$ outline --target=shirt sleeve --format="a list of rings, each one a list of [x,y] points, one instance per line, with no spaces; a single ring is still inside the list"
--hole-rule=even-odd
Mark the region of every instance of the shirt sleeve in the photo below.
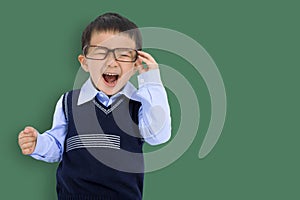
[[[156,145],[161,144],[166,142],[170,139],[171,135],[171,123],[170,110],[169,106],[166,92],[161,81],[159,69],[154,69],[147,72],[143,73],[138,76],[138,80],[139,88],[137,92],[137,95],[141,101],[142,105],[139,111],[139,127],[141,134],[146,142],[151,145]]]
[[[64,114],[62,105],[63,101],[63,96],[61,96],[56,105],[55,112],[54,112],[52,128],[51,129],[46,131],[42,134],[38,134],[36,147],[34,151],[31,155],[33,158],[47,162],[57,162],[61,160],[63,151],[65,136],[66,138],[67,126],[67,121]]]

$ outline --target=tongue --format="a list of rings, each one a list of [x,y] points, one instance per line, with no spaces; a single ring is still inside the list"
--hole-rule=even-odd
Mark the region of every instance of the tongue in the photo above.
[[[117,75],[106,75],[104,74],[103,76],[106,82],[111,83],[117,80]]]

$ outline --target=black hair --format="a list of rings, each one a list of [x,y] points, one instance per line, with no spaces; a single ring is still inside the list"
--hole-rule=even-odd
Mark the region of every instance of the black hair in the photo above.
[[[115,32],[124,32],[130,36],[135,41],[137,50],[138,49],[142,49],[142,39],[140,31],[135,23],[134,23],[128,19],[116,13],[106,13],[104,14],[99,16],[86,27],[82,34],[81,42],[82,48],[82,50],[85,46],[90,44],[91,36],[94,31],[101,32],[101,31],[106,32],[110,31]]]

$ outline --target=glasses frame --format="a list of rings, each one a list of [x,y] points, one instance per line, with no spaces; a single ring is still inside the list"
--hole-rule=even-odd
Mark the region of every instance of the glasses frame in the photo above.
[[[105,60],[110,52],[112,52],[115,60],[119,62],[123,62],[132,63],[136,61],[138,57],[138,51],[142,50],[140,49],[124,48],[120,48],[110,49],[106,47],[102,46],[94,45],[85,45],[82,51],[84,52],[82,52],[85,57],[86,58],[92,60]],[[136,55],[133,61],[130,61],[118,60],[116,56],[115,51],[118,49],[124,49],[134,51],[136,52]],[[87,56],[86,52],[89,47],[99,47],[107,50],[107,52],[104,58],[102,59],[91,58]]]

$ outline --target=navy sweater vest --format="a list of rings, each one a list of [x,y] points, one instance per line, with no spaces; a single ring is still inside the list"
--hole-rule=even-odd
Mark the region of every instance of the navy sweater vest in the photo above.
[[[144,171],[144,163],[142,151],[143,143],[138,127],[138,112],[141,105],[139,102],[129,99],[123,95],[116,100],[111,106],[107,107],[103,106],[95,97],[93,100],[78,106],[77,102],[80,90],[74,90],[64,95],[63,107],[68,123],[67,135],[65,140],[63,156],[57,170],[57,187],[58,199],[63,200],[93,200],[138,200],[142,199]]]

